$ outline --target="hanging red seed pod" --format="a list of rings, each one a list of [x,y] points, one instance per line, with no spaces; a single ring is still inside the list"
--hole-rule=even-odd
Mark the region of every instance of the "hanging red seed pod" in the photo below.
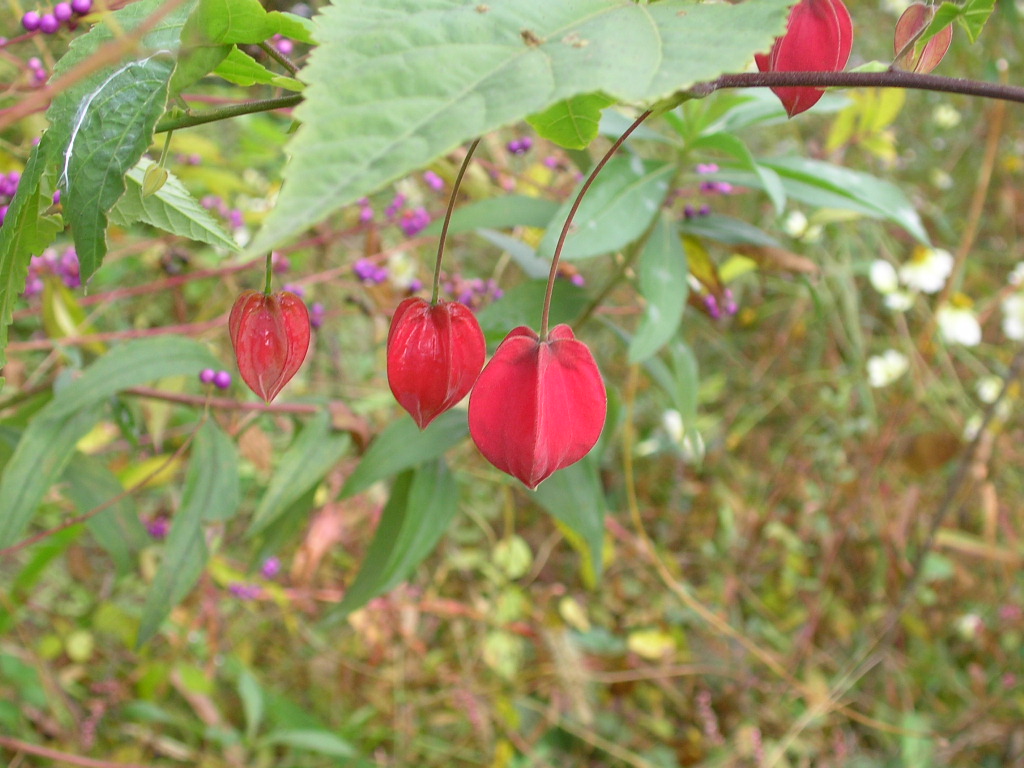
[[[930,24],[934,15],[934,9],[926,4],[916,3],[908,7],[897,22],[894,35],[894,53],[897,57],[894,63],[898,68],[919,73],[930,73],[940,62],[950,46],[953,30],[952,23],[930,38],[923,46],[915,42],[911,48],[901,55],[911,40],[920,35]]]
[[[229,316],[229,330],[240,374],[250,389],[267,402],[271,402],[303,364],[310,338],[310,325],[308,311],[300,298],[289,291],[271,294],[250,290],[242,293],[236,301]]]
[[[812,71],[836,72],[845,69],[852,47],[853,30],[850,15],[842,0],[801,0],[790,12],[786,33],[775,41],[769,54],[757,54],[754,58],[761,72]],[[790,117],[807,110],[820,99],[824,92],[821,88],[802,86],[798,87],[773,87],[772,91],[778,96]]]
[[[499,469],[516,477],[532,490],[553,473],[580,460],[593,448],[601,434],[606,419],[607,397],[601,374],[588,347],[576,339],[568,325],[558,325],[542,341],[531,328],[518,327],[508,334],[478,378],[470,398],[469,426],[472,439],[486,459]]]
[[[484,363],[486,348],[483,333],[475,316],[467,306],[459,302],[443,301],[433,305],[421,298],[411,297],[401,302],[393,315],[387,342],[387,371],[389,386],[396,399],[423,430],[434,418],[456,405],[471,389]]]

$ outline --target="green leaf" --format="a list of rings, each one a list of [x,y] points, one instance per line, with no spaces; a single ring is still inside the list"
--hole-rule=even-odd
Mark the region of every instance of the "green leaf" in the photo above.
[[[237,452],[233,442],[214,420],[207,420],[199,429],[194,439],[189,460],[190,471],[193,465],[205,471],[189,472],[183,496],[183,504],[193,504],[202,507],[201,520],[206,521],[228,521],[237,513],[240,502],[240,494]]]
[[[414,470],[407,470],[397,477],[392,487],[391,496],[383,511],[379,525],[358,574],[331,618],[340,618],[363,606],[371,599],[391,589],[407,578],[412,571],[432,550],[446,529],[457,508],[458,487],[443,459],[438,458],[422,464]]]
[[[678,228],[681,233],[708,239],[728,245],[747,244],[769,247],[781,247],[779,241],[759,228],[743,220],[723,215],[711,214],[680,222]]]
[[[126,191],[110,212],[110,221],[120,226],[128,226],[135,222],[140,221],[181,237],[234,251],[240,250],[237,243],[188,191],[176,176],[169,174],[165,183],[155,194],[147,196],[142,195],[142,183],[147,170],[156,165],[151,159],[143,158],[126,176]]]
[[[506,252],[527,276],[532,279],[545,279],[550,270],[550,258],[546,259],[539,257],[534,249],[522,240],[502,232],[485,228],[477,230],[479,236]]]
[[[442,414],[424,430],[420,431],[415,422],[404,417],[394,421],[378,435],[342,488],[340,498],[344,499],[361,492],[373,484],[416,465],[439,457],[468,434],[467,416],[465,410],[453,410]]]
[[[204,520],[226,520],[233,516],[239,504],[237,461],[232,443],[214,421],[208,419],[200,428],[195,436],[180,507],[173,516],[162,560],[143,606],[137,641],[137,647],[151,639],[171,610],[187,596],[203,571],[208,555],[202,524]]]
[[[744,70],[754,52],[768,49],[784,28],[791,0],[763,0],[738,6],[673,0],[644,4],[612,0],[580,0],[570,3],[547,0],[510,0],[489,4],[468,0],[340,0],[322,9],[315,28],[319,45],[303,73],[307,98],[295,112],[300,126],[287,151],[292,158],[277,205],[252,244],[252,252],[263,252],[321,220],[334,211],[432,161],[469,140],[580,95],[601,92],[618,101],[647,104],[726,72]]]
[[[5,350],[8,342],[8,330],[12,321],[14,304],[24,289],[31,257],[40,254],[52,242],[60,228],[59,219],[42,215],[51,202],[41,194],[41,183],[45,169],[52,160],[54,145],[51,135],[48,131],[43,136],[40,143],[32,152],[21,176],[16,194],[10,204],[0,231],[0,369],[6,362]]]
[[[675,172],[674,164],[652,161],[644,161],[637,157],[619,156],[609,161],[588,191],[579,208],[563,247],[562,258],[569,260],[587,258],[616,251],[637,239],[647,228],[657,214],[668,193],[669,182]],[[569,197],[553,218],[538,249],[540,254],[553,254],[562,227],[577,194],[578,188]]]
[[[502,197],[489,198],[465,205],[454,211],[448,230],[449,235],[485,228],[492,229],[503,229],[517,226],[546,227],[561,205],[556,201],[523,195],[510,195]],[[429,235],[439,235],[443,223],[440,219],[434,221],[424,232]]]
[[[264,745],[273,746],[283,746],[341,758],[349,758],[358,755],[357,751],[351,744],[340,737],[328,731],[310,730],[281,730],[270,733],[260,742]]]
[[[607,505],[600,481],[597,459],[593,452],[578,462],[554,473],[540,485],[534,493],[535,500],[550,514],[578,536],[584,544],[586,556],[585,560],[593,584],[599,580],[603,565],[604,521],[607,510]]]
[[[654,354],[676,334],[683,316],[688,293],[686,253],[674,224],[665,213],[658,221],[640,256],[638,267],[638,289],[645,302],[644,315],[629,345],[629,361],[633,363],[640,362]]]
[[[234,84],[246,87],[258,84],[267,85],[297,92],[303,90],[303,84],[298,80],[272,72],[253,58],[236,47],[232,47],[230,52],[213,71],[214,74]]]
[[[111,557],[120,576],[134,572],[137,566],[135,554],[147,543],[146,532],[138,517],[133,498],[124,494],[124,487],[114,474],[100,460],[77,452],[72,457],[61,477],[63,493],[75,506],[79,514],[85,514],[107,503],[107,508],[87,520],[86,525],[92,535],[100,545]],[[122,496],[115,502],[111,503],[117,496]]]
[[[527,121],[542,137],[550,140],[567,149],[584,149],[598,136],[602,110],[615,103],[615,100],[599,93],[584,94],[560,101],[541,112],[528,117]]]
[[[313,416],[298,435],[282,458],[278,467],[260,501],[249,528],[250,535],[259,533],[275,522],[300,498],[322,481],[327,472],[336,464],[349,448],[351,441],[348,433],[333,431],[331,424],[330,415],[324,410]]]
[[[477,313],[477,318],[488,342],[497,343],[513,328],[524,325],[534,327],[539,324],[546,290],[546,280],[532,280],[517,285],[506,291],[502,297]],[[570,324],[582,313],[588,302],[587,294],[583,289],[565,280],[557,280],[554,287],[549,321],[552,326],[562,323]]]
[[[153,129],[166,104],[168,82],[173,69],[173,60],[165,54],[156,54],[139,62],[130,62],[117,70],[83,99],[65,152],[60,184],[63,189],[62,203],[66,219],[71,226],[83,281],[87,281],[99,267],[106,252],[107,213],[125,191],[124,176],[139,160],[152,141]]]
[[[81,375],[58,392],[50,402],[35,414],[0,477],[0,499],[4,500],[0,513],[0,548],[13,544],[21,534],[48,489],[53,485],[75,450],[75,445],[98,421],[100,414],[99,405],[118,391],[188,370],[199,370],[219,364],[203,344],[182,337],[166,336],[133,341],[115,348],[87,368]]]
[[[971,43],[975,43],[983,28],[994,10],[995,0],[970,0],[961,6],[951,2],[943,2],[936,11],[931,22],[918,41],[918,45],[922,45],[955,21],[959,23],[967,33]]]
[[[268,13],[258,0],[200,0],[195,11],[189,19],[182,37],[190,45],[251,44],[261,43],[278,34],[306,43],[312,43],[312,23],[294,14],[275,11]]]
[[[255,677],[247,668],[240,667],[237,677],[237,689],[242,705],[245,722],[245,732],[248,739],[253,739],[258,731],[263,719],[264,709],[264,697],[262,689]]]

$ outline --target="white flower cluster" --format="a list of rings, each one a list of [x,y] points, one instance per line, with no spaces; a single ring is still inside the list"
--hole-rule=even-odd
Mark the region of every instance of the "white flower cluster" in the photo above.
[[[867,362],[867,371],[870,385],[874,388],[881,388],[889,385],[902,376],[909,369],[909,362],[906,356],[894,349],[889,349],[881,355],[871,356]]]

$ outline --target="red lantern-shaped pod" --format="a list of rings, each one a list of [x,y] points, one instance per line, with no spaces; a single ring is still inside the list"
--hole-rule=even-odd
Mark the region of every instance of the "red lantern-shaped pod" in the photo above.
[[[242,293],[236,301],[229,316],[229,331],[240,374],[250,389],[267,402],[271,402],[303,364],[310,338],[310,325],[308,311],[300,298],[291,292],[268,294],[250,290]]]
[[[580,460],[593,448],[601,434],[606,419],[607,397],[602,378],[588,346],[576,339],[569,326],[559,325],[542,341],[531,328],[518,327],[507,335],[479,377],[470,398],[469,425],[472,438],[483,455],[497,468],[516,477],[532,490],[553,473]]]

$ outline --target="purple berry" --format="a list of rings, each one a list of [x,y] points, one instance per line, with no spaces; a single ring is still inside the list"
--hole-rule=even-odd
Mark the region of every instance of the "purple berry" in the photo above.
[[[61,22],[66,22],[72,17],[73,11],[70,2],[58,2],[53,9],[53,15]]]
[[[202,370],[199,375],[199,379],[201,383],[208,384],[212,384],[215,378],[216,372],[212,369],[208,368]]]
[[[52,199],[53,205],[59,204],[61,200],[61,190],[57,189],[53,194]]]
[[[83,15],[89,13],[92,7],[92,0],[71,0],[71,8],[76,14]]]
[[[39,30],[45,34],[54,34],[60,29],[60,22],[53,13],[48,13],[41,16],[39,24]]]
[[[9,209],[9,205],[2,205],[0,208],[0,225],[2,225],[6,217],[6,215]]]
[[[229,372],[225,371],[219,371],[214,374],[213,382],[214,386],[222,390],[226,390],[231,386],[232,378]]]
[[[275,577],[281,571],[281,563],[278,557],[269,557],[263,564],[261,568],[261,575],[265,578],[270,579]]]
[[[290,39],[283,38],[275,44],[276,49],[283,55],[290,55],[294,49],[294,44]]]
[[[323,304],[318,302],[314,302],[309,309],[310,324],[312,328],[319,329],[323,324],[325,317],[325,308]]]
[[[36,11],[32,10],[25,13],[22,19],[22,25],[25,30],[29,32],[34,32],[40,28],[41,18],[40,14]]]

